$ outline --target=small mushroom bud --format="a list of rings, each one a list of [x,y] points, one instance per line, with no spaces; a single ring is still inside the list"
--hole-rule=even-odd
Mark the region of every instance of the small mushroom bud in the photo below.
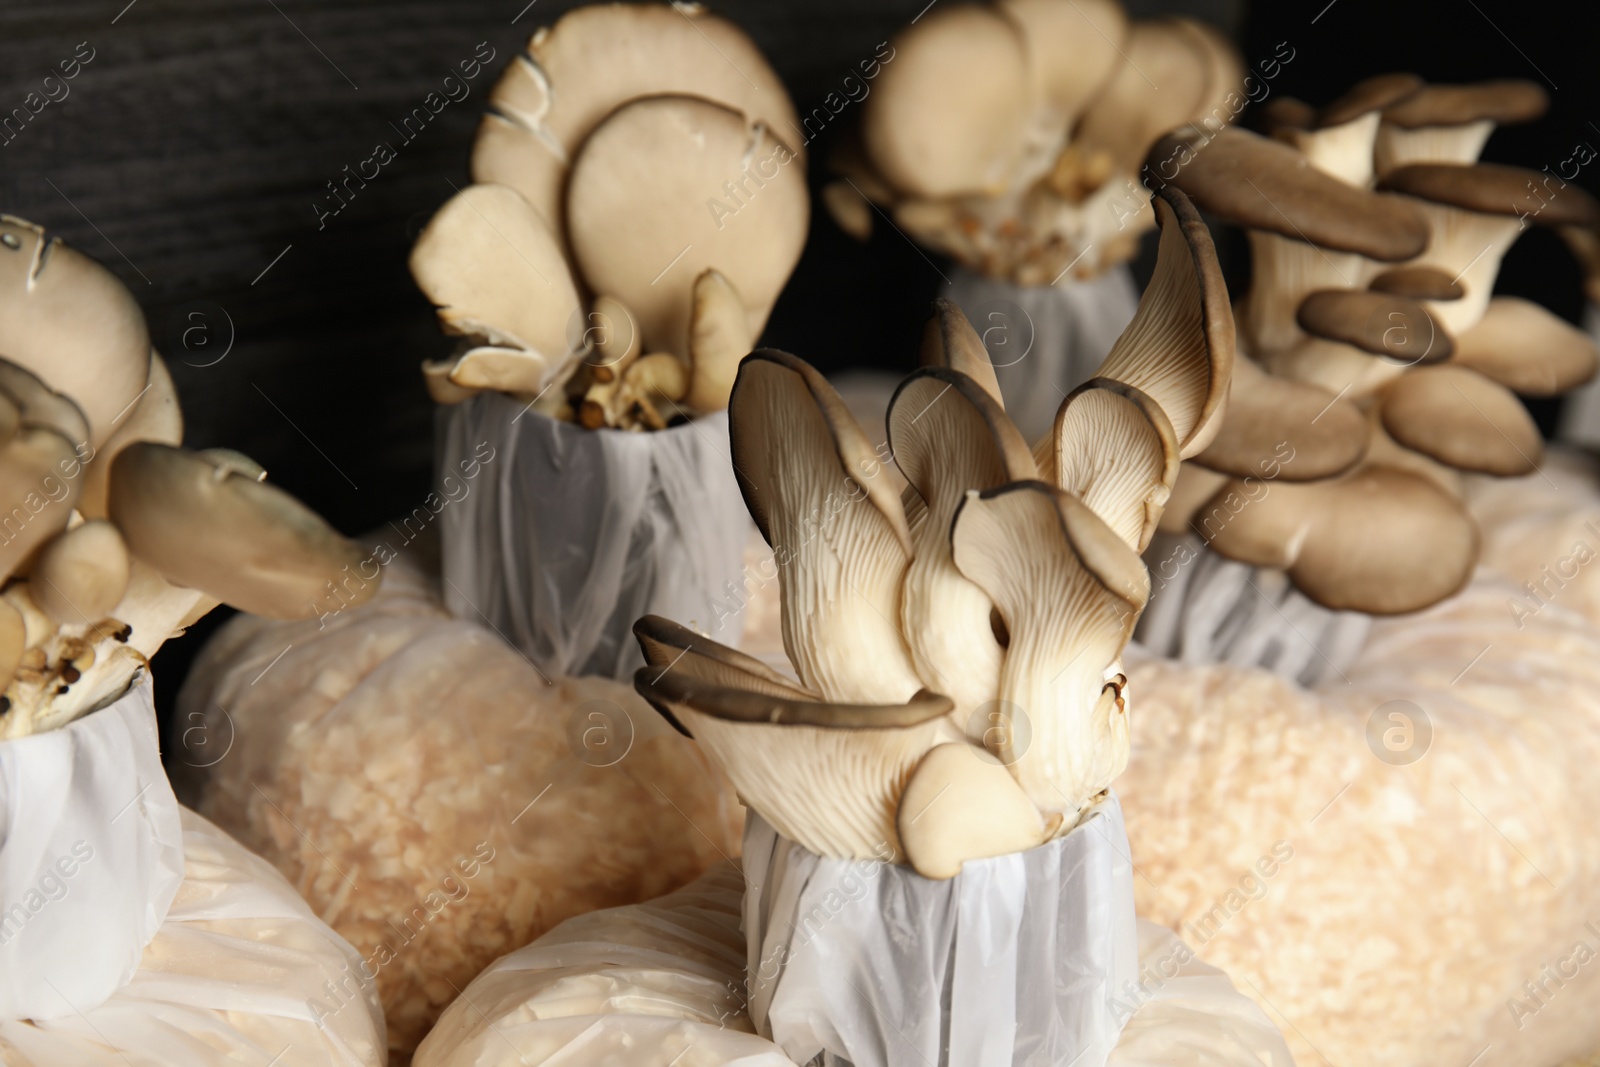
[[[689,407],[697,411],[708,412],[726,408],[740,362],[749,352],[753,340],[744,303],[739,293],[725,276],[713,269],[707,269],[694,282],[690,337],[691,375],[686,399]]]
[[[130,563],[126,547],[116,527],[104,520],[90,520],[66,531],[47,544],[34,565],[27,584],[34,602],[57,623],[63,625],[86,625],[105,617],[122,598],[128,586]]]

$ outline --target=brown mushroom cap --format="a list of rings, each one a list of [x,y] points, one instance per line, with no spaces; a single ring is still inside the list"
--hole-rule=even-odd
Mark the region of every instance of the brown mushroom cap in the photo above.
[[[147,383],[151,351],[150,338],[140,307],[118,277],[89,257],[45,233],[43,228],[11,216],[0,214],[0,356],[30,371],[56,392],[71,397],[88,421],[88,443],[97,448],[108,438]],[[73,436],[70,443],[81,444],[86,438]]]
[[[474,182],[506,184],[524,195],[558,236],[564,232],[560,209],[567,167],[591,132],[620,105],[640,97],[681,93],[721,103],[779,131],[791,144],[801,142],[795,112],[780,79],[754,44],[737,26],[697,5],[598,3],[575,8],[531,36],[526,54],[514,57],[489,95],[492,112],[484,117],[473,149],[472,170]]]
[[[1535,469],[1542,455],[1542,436],[1523,404],[1503,386],[1470,369],[1447,364],[1410,371],[1385,387],[1380,397],[1383,426],[1398,443],[1455,468],[1502,476],[1522,475]]]
[[[1600,225],[1600,203],[1580,187],[1569,183],[1546,199],[1532,190],[1545,178],[1539,171],[1495,164],[1415,163],[1391,170],[1380,180],[1378,188],[1481,214],[1516,216],[1541,226]]]
[[[1364,351],[1413,365],[1441,362],[1453,353],[1453,340],[1422,303],[1408,298],[1371,290],[1333,289],[1313,292],[1302,301],[1296,315],[1299,325],[1310,335],[1351,345]]]
[[[1236,358],[1227,415],[1218,436],[1193,460],[1196,465],[1236,477],[1294,482],[1326,479],[1347,470],[1361,458],[1366,446],[1365,416],[1353,402],[1319,386],[1265,373],[1251,359]]]
[[[1458,339],[1452,364],[1471,369],[1519,393],[1531,396],[1555,396],[1593,378],[1600,353],[1590,336],[1556,316],[1537,303],[1514,297],[1493,297],[1482,319]]]
[[[365,554],[289,493],[237,472],[232,465],[155,442],[135,442],[116,455],[110,480],[109,513],[133,554],[156,569],[168,582],[208,593],[240,609],[273,618],[308,618],[334,606],[355,606],[375,594],[379,581],[358,572]]]
[[[1323,128],[1341,125],[1375,111],[1381,111],[1394,106],[1422,89],[1425,83],[1418,75],[1407,73],[1392,73],[1370,77],[1358,82],[1338,98],[1321,109],[1316,116],[1316,127]]]
[[[1327,481],[1276,485],[1264,496],[1252,496],[1247,488],[1231,482],[1197,511],[1190,523],[1222,556],[1255,565],[1284,568],[1298,589],[1325,608],[1397,615],[1420,610],[1459,590],[1470,577],[1478,554],[1478,528],[1461,502],[1421,475],[1381,466],[1364,466],[1348,475]]]
[[[1298,98],[1274,95],[1255,113],[1256,125],[1263,135],[1276,138],[1292,131],[1310,130],[1316,127],[1317,109],[1308,103]]]
[[[969,4],[938,7],[894,36],[895,61],[884,66],[861,112],[862,132],[873,166],[897,190],[918,197],[937,198],[999,191],[1009,179],[1022,151],[1033,93],[1026,48],[1018,25],[996,9]],[[970,76],[951,76],[955,70],[969,72]]]
[[[1148,155],[1146,175],[1150,182],[1170,182],[1183,190],[1201,208],[1233,223],[1336,250],[1358,253],[1381,262],[1398,262],[1414,258],[1428,246],[1429,231],[1426,219],[1416,207],[1397,197],[1378,195],[1345,183],[1312,167],[1300,153],[1283,143],[1230,127],[1213,135],[1190,125],[1160,138]]]
[[[1464,288],[1446,272],[1434,267],[1417,265],[1392,268],[1375,275],[1368,284],[1368,288],[1375,291],[1418,300],[1458,300],[1464,295]]]
[[[573,255],[592,290],[613,295],[637,316],[645,350],[687,355],[695,281],[709,268],[722,274],[745,303],[750,337],[758,335],[805,242],[809,208],[803,163],[765,127],[751,126],[741,113],[716,103],[685,96],[656,96],[624,104],[595,129],[572,164],[567,193],[567,219]]]
[[[799,701],[816,701],[818,697],[757,659],[721,644],[680,624],[656,615],[646,615],[636,621],[632,629],[648,665],[659,672],[671,669],[684,675],[717,685],[752,691],[770,696]]]
[[[1461,85],[1427,85],[1387,106],[1383,115],[1384,121],[1406,129],[1434,126],[1456,126],[1486,120],[1498,123],[1513,123],[1530,121],[1543,115],[1549,106],[1549,95],[1537,83],[1519,79],[1504,79]]]

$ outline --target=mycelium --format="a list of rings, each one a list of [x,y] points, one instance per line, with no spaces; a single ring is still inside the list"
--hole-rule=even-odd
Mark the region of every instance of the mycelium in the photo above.
[[[1172,179],[1203,207],[1251,231],[1254,281],[1239,316],[1241,356],[1229,418],[1211,446],[1191,462],[1228,478],[1185,471],[1163,529],[1188,527],[1225,558],[1285,572],[1300,591],[1328,609],[1380,614],[1417,611],[1462,588],[1477,558],[1477,531],[1460,498],[1460,471],[1512,477],[1535,468],[1542,452],[1538,431],[1512,390],[1551,396],[1592,376],[1598,353],[1586,337],[1529,301],[1490,297],[1500,258],[1528,224],[1589,230],[1600,220],[1600,208],[1575,186],[1548,193],[1534,172],[1473,162],[1492,123],[1530,118],[1543,108],[1543,92],[1522,82],[1463,87],[1426,86],[1407,74],[1370,79],[1322,110],[1279,106],[1269,117],[1272,140],[1231,129],[1211,138],[1195,128],[1170,134],[1150,158],[1177,153],[1186,159]]]
[[[314,617],[329,589],[363,559],[359,548],[282,490],[261,483],[262,469],[235,453],[194,453],[181,450],[182,421],[169,375],[153,349],[139,307],[118,280],[101,265],[23,220],[0,215],[0,499],[10,536],[0,553],[0,736],[15,737],[57,727],[115,700],[158,648],[220,602],[279,618]],[[365,580],[345,603],[364,600],[378,584]]]
[[[602,4],[576,9],[534,35],[494,88],[474,146],[471,184],[437,212],[414,247],[410,267],[419,287],[436,306],[443,332],[462,338],[455,355],[424,365],[424,377],[436,402],[454,405],[485,389],[515,395],[540,412],[597,429],[651,430],[725,407],[737,361],[751,349],[800,253],[808,222],[804,151],[792,107],[777,77],[751,42],[732,24],[694,5]]]
[[[1151,586],[1139,555],[1172,488],[1180,455],[1200,451],[1221,419],[1233,360],[1233,332],[1213,246],[1184,194],[1170,189],[1157,198],[1163,234],[1155,276],[1135,322],[1092,380],[1066,400],[1053,431],[1030,449],[1003,411],[981,344],[953,304],[937,303],[923,339],[924,368],[905,379],[887,416],[893,454],[908,483],[904,496],[827,380],[794,356],[761,349],[743,360],[728,409],[734,461],[751,515],[777,554],[785,644],[795,679],[665,619],[643,618],[634,629],[647,660],[634,682],[646,699],[705,745],[748,803],[780,833],[819,855],[860,859],[895,858],[931,878],[951,878],[965,860],[1022,850],[1071,829],[1128,762],[1127,702],[1120,657]]]

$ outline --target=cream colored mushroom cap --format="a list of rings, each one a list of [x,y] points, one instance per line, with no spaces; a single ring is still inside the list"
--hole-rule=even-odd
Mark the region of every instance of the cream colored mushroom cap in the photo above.
[[[54,390],[72,397],[89,421],[89,443],[97,448],[115,429],[115,423],[144,388],[148,376],[151,346],[143,314],[127,288],[104,266],[56,239],[47,238],[43,228],[10,216],[0,215],[0,356],[30,370]]]
[[[1030,83],[1027,48],[1016,24],[995,9],[969,4],[936,7],[894,38],[895,61],[885,65],[862,109],[862,130],[869,157],[880,173],[901,192],[927,199],[1001,191],[1023,151],[1033,89]]]
[[[757,335],[799,257],[808,227],[809,203],[803,163],[765,127],[749,125],[740,113],[715,103],[684,96],[660,96],[634,101],[618,109],[590,136],[573,166],[566,199],[571,248],[581,274],[593,291],[610,294],[628,307],[638,320],[646,351],[666,351],[687,359],[694,282],[706,269],[715,269],[733,285],[747,308],[752,336]]]
[[[110,480],[109,513],[134,555],[156,569],[167,581],[210,594],[242,610],[274,618],[307,618],[334,607],[358,605],[377,591],[378,579],[360,574],[362,551],[289,493],[240,473],[232,464],[154,442],[136,442],[115,458]],[[329,582],[340,591],[340,598],[329,592]]]
[[[758,48],[737,26],[695,4],[608,3],[580,6],[532,35],[526,54],[514,57],[489,96],[499,114],[485,115],[473,152],[473,180],[502,182],[521,192],[561,235],[560,205],[566,170],[588,136],[617,108],[637,98],[666,94],[689,95],[721,103],[781,132],[784,140],[805,156],[796,115],[782,83]]]

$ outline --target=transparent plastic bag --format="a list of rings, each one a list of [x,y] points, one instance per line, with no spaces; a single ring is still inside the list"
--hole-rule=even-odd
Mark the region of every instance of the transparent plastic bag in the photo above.
[[[428,577],[401,558],[388,566],[383,588],[369,604],[319,620],[283,623],[241,616],[224,627],[202,653],[179,700],[177,770],[198,808],[282,870],[321,916],[360,950],[365,978],[375,981],[388,1016],[390,1043],[398,1055],[408,1054],[443,1009],[484,966],[575,914],[655,897],[695,878],[707,865],[737,851],[743,809],[695,744],[673,731],[626,686],[603,678],[553,678],[551,684],[491,631],[448,615]]]
[[[658,614],[711,633],[730,646],[739,643],[738,607],[728,596],[738,586],[749,519],[732,471],[726,412],[718,412],[658,432],[595,431],[540,415],[509,395],[485,392],[443,411],[438,467],[443,496],[469,472],[481,472],[468,492],[441,512],[445,603],[458,618],[488,623],[548,675],[598,675],[626,681],[644,661],[630,628],[644,614]]]
[[[1059,408],[1069,391],[1089,379],[1132,319],[1140,297],[1127,266],[1118,266],[1092,279],[1063,278],[1051,285],[1027,286],[984,276],[956,265],[944,295],[963,310],[988,349],[1004,399],[1006,412],[1029,442],[1050,431]]]
[[[179,807],[161,763],[150,677],[145,672],[126,693],[107,706],[57,729],[0,742],[0,1019],[52,1019],[97,1007],[132,978],[147,945],[161,926],[185,873]]]
[[[275,870],[193,812],[180,809],[185,874],[161,926],[147,945],[133,979],[104,1002],[46,1021],[0,1020],[0,1063],[7,1067],[212,1067],[270,1063],[302,1067],[381,1067],[386,1061],[383,1017],[375,997],[351,977],[360,960],[354,949],[323,923]]]
[[[712,1067],[796,1067],[775,1045],[755,1035],[746,1011],[746,952],[740,925],[741,901],[749,887],[734,863],[720,864],[684,890],[645,904],[596,912],[570,920],[533,944],[496,962],[467,988],[420,1047],[413,1067]],[[1274,1025],[1219,972],[1199,961],[1171,932],[1141,921],[1138,928],[1139,974],[1118,995],[1133,1014],[1109,1062],[1116,1067],[1293,1067]],[[962,1061],[961,1067],[1011,1067],[1011,1059]],[[1016,1067],[1056,1061],[1017,1059]]]
[[[754,812],[747,821],[743,861],[757,887],[745,897],[751,1019],[796,1062],[878,1067],[1071,1062],[1086,1067],[1103,1067],[1124,1021],[1104,1009],[1108,999],[1137,973],[1137,947],[1130,866],[1119,807],[1114,794],[1094,807],[1067,835],[1026,852],[967,862],[956,877],[941,882],[924,878],[908,867],[888,863],[821,858],[780,837]]]

